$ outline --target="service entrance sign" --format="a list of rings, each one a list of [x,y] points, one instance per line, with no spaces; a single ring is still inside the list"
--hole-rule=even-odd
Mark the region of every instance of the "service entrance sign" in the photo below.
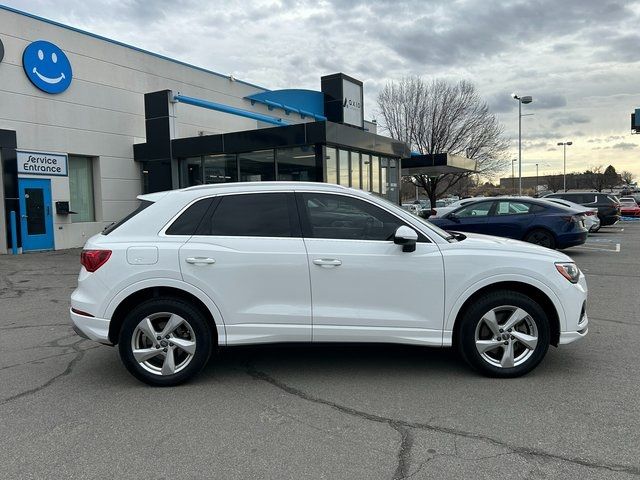
[[[52,176],[68,176],[67,163],[67,155],[61,154],[54,154],[35,152],[17,151],[17,160],[18,174],[28,174]]]

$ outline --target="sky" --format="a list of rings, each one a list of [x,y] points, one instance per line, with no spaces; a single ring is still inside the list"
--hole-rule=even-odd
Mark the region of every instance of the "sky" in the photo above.
[[[640,136],[630,134],[630,115],[640,103],[640,6],[637,2],[596,0],[536,0],[518,1],[466,0],[366,1],[330,0],[326,1],[144,0],[4,0],[6,5],[60,22],[269,88],[306,88],[320,90],[320,76],[340,71],[365,82],[365,119],[380,118],[376,103],[377,94],[385,84],[407,76],[472,81],[500,120],[511,146],[510,157],[518,158],[518,106],[511,93],[533,96],[533,102],[522,107],[523,175],[534,175],[537,162],[540,175],[562,172],[563,152],[558,142],[573,141],[567,149],[567,172],[582,171],[592,166],[613,164],[617,171],[630,170],[640,179]]]

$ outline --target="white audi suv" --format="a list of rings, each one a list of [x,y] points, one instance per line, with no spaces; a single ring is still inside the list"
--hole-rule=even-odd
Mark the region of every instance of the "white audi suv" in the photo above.
[[[125,367],[137,378],[152,385],[172,386],[190,379],[203,368],[215,347],[282,342],[384,342],[441,347],[455,346],[470,365],[487,376],[514,377],[530,372],[543,358],[550,344],[556,346],[575,341],[587,335],[586,278],[571,259],[562,253],[523,242],[474,234],[450,234],[375,195],[331,184],[292,182],[261,182],[209,185],[143,195],[138,210],[88,240],[83,251],[78,286],[71,296],[70,316],[77,334],[104,344],[117,345]]]

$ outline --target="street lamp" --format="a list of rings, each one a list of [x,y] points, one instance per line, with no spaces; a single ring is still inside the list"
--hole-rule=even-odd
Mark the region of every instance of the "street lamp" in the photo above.
[[[512,98],[519,101],[519,106],[518,111],[519,123],[518,127],[519,143],[519,152],[518,156],[519,164],[519,195],[522,195],[522,177],[521,144],[521,124],[522,114],[521,107],[523,103],[528,104],[532,102],[532,96],[519,96],[512,92]]]
[[[566,184],[566,146],[568,146],[572,145],[572,141],[568,141],[564,142],[558,142],[557,145],[559,146],[563,146],[563,159],[564,173],[563,177],[564,189],[565,193],[567,191]]]
[[[538,177],[539,179],[538,170],[539,164],[537,163],[535,164],[536,168],[536,185],[535,192],[534,196],[538,194]]]
[[[519,159],[512,159],[512,194],[515,194],[515,182],[514,167],[514,163]]]

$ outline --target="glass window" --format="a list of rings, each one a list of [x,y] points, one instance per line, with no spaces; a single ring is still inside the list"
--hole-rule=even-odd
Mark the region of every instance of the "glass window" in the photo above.
[[[274,150],[264,150],[238,154],[240,169],[240,178],[242,182],[259,181],[271,181],[275,180],[275,171]]]
[[[166,231],[166,235],[195,235],[200,223],[204,217],[214,198],[207,198],[196,202],[185,210],[170,226]]]
[[[285,181],[318,181],[318,171],[316,161],[315,147],[311,145],[306,146],[280,149],[276,149],[276,155],[278,176],[278,180]]]
[[[203,184],[202,173],[202,157],[193,157],[180,160],[180,187],[186,187]]]
[[[330,147],[324,147],[326,166],[326,182],[336,184],[338,183],[338,168],[337,149]]]
[[[464,218],[480,216],[488,216],[490,210],[493,204],[493,200],[488,202],[475,203],[461,209],[455,212],[455,216],[459,218]]]
[[[362,154],[361,157],[362,179],[362,183],[361,188],[365,191],[371,191],[371,159],[370,155]]]
[[[349,179],[350,170],[349,163],[349,152],[344,150],[339,150],[339,165],[338,169],[339,175],[339,184],[345,186],[350,186]]]
[[[392,240],[396,230],[399,226],[404,225],[403,221],[386,211],[376,206],[362,200],[342,195],[306,193],[301,195],[308,220],[308,229],[307,236],[315,238],[365,240],[378,240],[383,241]]]
[[[228,154],[224,155],[213,155],[205,156],[203,164],[204,183],[207,184],[233,182],[237,182],[237,162],[235,154]]]
[[[361,189],[361,165],[360,154],[356,152],[350,152],[351,160],[351,186],[354,188]]]
[[[498,201],[495,215],[510,215],[525,214],[530,213],[531,204],[523,202],[507,201]]]
[[[71,215],[72,222],[95,222],[94,197],[92,163],[93,159],[88,157],[69,156],[69,177],[70,199],[70,210],[77,213]]]
[[[378,156],[371,156],[371,191],[376,193],[380,193],[380,160]]]
[[[385,196],[387,195],[388,187],[388,178],[387,174],[388,168],[388,159],[386,158],[381,158],[381,170],[380,172],[381,176],[380,181],[381,179],[381,191],[380,193]]]
[[[205,225],[202,231],[211,235],[222,236],[235,236],[288,237],[294,236],[291,221],[293,217],[290,213],[289,200],[291,194],[279,193],[262,193],[258,194],[228,195],[222,197],[210,220],[210,225]]]

